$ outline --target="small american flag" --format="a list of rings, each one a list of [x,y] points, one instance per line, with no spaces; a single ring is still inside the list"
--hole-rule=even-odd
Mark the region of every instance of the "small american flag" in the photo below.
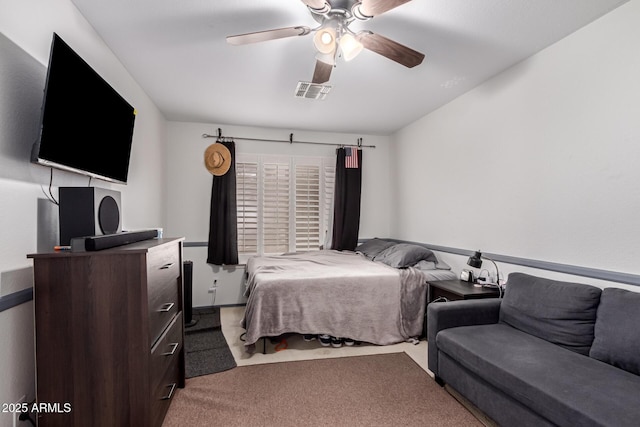
[[[353,168],[357,169],[359,167],[358,162],[358,148],[356,147],[345,147],[345,168]]]

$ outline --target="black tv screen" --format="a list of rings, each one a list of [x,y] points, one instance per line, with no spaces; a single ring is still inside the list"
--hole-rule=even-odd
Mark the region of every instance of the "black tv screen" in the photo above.
[[[121,96],[54,32],[50,56],[43,104],[40,137],[34,146],[32,157],[33,162],[87,175],[109,181],[123,183],[127,181],[135,115],[135,109]]]

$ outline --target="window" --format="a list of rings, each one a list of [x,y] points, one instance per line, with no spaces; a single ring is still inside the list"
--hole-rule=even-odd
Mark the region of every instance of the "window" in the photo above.
[[[334,168],[335,158],[312,158],[238,154],[236,158],[238,230],[238,248],[239,256],[245,259],[250,255],[278,254],[293,251],[307,251],[321,249],[327,236],[330,232],[333,202]]]

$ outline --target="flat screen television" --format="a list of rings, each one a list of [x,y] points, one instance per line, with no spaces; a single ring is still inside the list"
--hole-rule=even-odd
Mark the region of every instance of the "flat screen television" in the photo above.
[[[54,32],[42,107],[40,135],[33,147],[31,162],[79,173],[108,181],[126,184],[127,180],[136,110],[121,96]]]

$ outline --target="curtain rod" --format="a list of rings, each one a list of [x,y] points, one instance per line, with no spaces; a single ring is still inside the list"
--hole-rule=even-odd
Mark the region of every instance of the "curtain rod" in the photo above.
[[[226,136],[228,137],[223,136],[220,128],[218,128],[218,135],[202,134],[202,138],[215,138],[218,140],[228,139],[235,140],[257,141],[264,142],[271,142],[288,143],[290,144],[297,143],[319,145],[324,145],[341,147],[348,146],[356,146],[360,148],[376,148],[376,145],[362,145],[362,138],[358,138],[356,144],[341,144],[320,142],[306,141],[299,141],[293,139],[293,133],[290,133],[289,140],[263,139],[253,138],[240,137]]]

